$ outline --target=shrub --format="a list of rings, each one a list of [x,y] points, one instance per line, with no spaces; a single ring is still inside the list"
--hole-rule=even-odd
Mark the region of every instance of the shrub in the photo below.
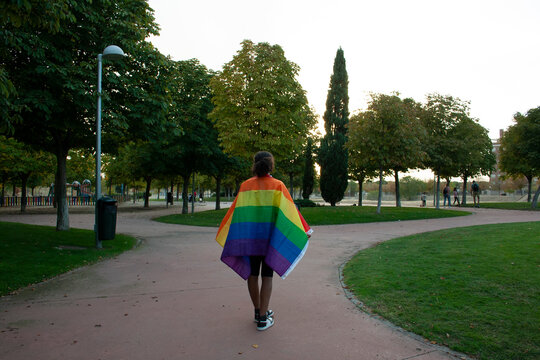
[[[299,207],[317,207],[318,205],[314,202],[312,200],[306,199],[298,199],[293,202]]]

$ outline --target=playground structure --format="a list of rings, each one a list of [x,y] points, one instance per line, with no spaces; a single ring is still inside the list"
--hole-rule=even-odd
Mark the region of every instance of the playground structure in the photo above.
[[[66,198],[68,202],[68,205],[94,205],[94,195],[91,191],[91,180],[85,179],[82,184],[78,181],[74,181],[74,182],[70,184],[66,184]],[[52,205],[54,205],[54,183],[52,183],[49,189],[48,197],[52,199]]]
[[[91,190],[91,180],[85,179],[82,183],[75,181],[70,184],[66,184],[66,199],[69,206],[95,206],[95,199],[94,194]],[[48,196],[26,196],[26,206],[56,206],[54,194],[54,183],[49,186]],[[5,197],[0,197],[0,207],[16,207],[21,205],[23,200],[20,196],[9,196]],[[120,202],[127,201],[126,196],[111,196]]]

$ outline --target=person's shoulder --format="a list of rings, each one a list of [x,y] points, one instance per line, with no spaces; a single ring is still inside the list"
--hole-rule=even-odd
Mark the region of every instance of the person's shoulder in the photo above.
[[[271,176],[268,176],[266,179],[271,182],[274,183],[282,185],[284,185],[284,183],[282,181]]]
[[[257,179],[257,178],[258,177],[254,176],[250,178],[244,181],[243,181],[241,185],[252,183],[253,181]]]
[[[283,182],[270,176],[266,176],[260,177],[254,176],[244,181],[241,185],[241,190],[249,189],[252,190],[256,189],[261,190],[275,190],[279,189],[286,188]]]

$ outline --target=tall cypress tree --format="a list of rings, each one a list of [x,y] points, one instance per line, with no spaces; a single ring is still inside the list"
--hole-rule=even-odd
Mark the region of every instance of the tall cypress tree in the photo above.
[[[339,47],[335,59],[326,104],[326,110],[324,116],[325,127],[326,133],[322,140],[318,155],[321,169],[320,184],[321,193],[324,200],[333,206],[342,199],[347,186],[348,174],[348,153],[345,145],[347,138],[347,126],[349,114],[348,107],[349,98],[348,95],[348,78],[343,50]]]

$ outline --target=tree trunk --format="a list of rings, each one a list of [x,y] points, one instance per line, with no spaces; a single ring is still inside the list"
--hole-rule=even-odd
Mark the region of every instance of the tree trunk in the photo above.
[[[531,176],[526,176],[526,178],[528,182],[528,191],[527,202],[529,203],[531,202],[532,184],[533,177]]]
[[[186,174],[188,175],[182,176],[183,180],[182,193],[182,214],[188,214],[188,188],[191,174]]]
[[[193,215],[194,211],[194,207],[196,195],[195,194],[195,173],[193,173],[192,187],[191,198],[192,202],[191,207],[191,212]]]
[[[67,151],[57,150],[56,156],[57,160],[57,169],[55,179],[55,184],[54,188],[55,196],[55,202],[57,206],[57,218],[56,231],[64,231],[69,230],[69,213],[67,200],[66,195],[66,167]]]
[[[396,207],[401,207],[400,195],[399,176],[399,171],[397,170],[394,171],[395,177],[395,193],[396,203]]]
[[[144,198],[144,208],[149,208],[149,203],[150,191],[152,179],[151,177],[145,177],[146,185],[145,193]]]
[[[383,172],[382,166],[381,164],[379,171],[379,190],[378,197],[377,214],[380,214],[381,212],[382,194],[382,190]]]
[[[16,197],[16,184],[14,180],[12,183],[12,197]]]
[[[440,177],[441,176],[437,175],[436,193],[436,209],[440,209]]]
[[[532,200],[531,206],[533,209],[537,208],[537,204],[540,193],[540,183],[536,192]]]
[[[464,180],[463,184],[462,195],[462,199],[461,206],[465,206],[466,204],[467,183],[468,177],[467,175],[464,175],[463,180]]]
[[[215,176],[216,182],[216,199],[215,210],[220,210],[220,200],[221,182],[221,176],[217,176],[216,178]]]
[[[358,202],[358,206],[362,207],[363,193],[363,186],[364,176],[361,176],[357,178],[357,180],[359,184],[359,189]]]
[[[26,188],[28,179],[30,175],[30,173],[25,173],[20,176],[22,184],[21,191],[21,213],[23,213],[26,211],[27,201],[27,190]]]
[[[3,208],[5,197],[5,177],[3,177],[2,180],[2,186],[0,202],[0,206],[2,206]]]

